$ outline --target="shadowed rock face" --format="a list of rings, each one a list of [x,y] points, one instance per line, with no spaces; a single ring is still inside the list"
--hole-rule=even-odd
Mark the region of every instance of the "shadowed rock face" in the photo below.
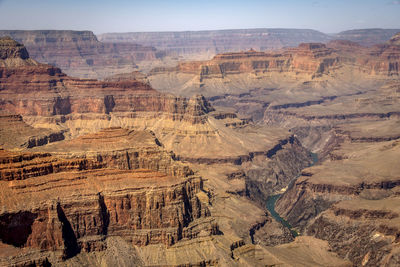
[[[19,148],[30,148],[47,144],[53,142],[60,141],[65,139],[64,132],[63,130],[53,131],[49,129],[39,128],[34,128],[26,124],[23,120],[22,115],[0,115],[0,146],[6,149]]]
[[[119,73],[130,72],[137,68],[135,62],[154,60],[162,57],[163,53],[157,51],[155,48],[143,46],[136,44],[125,44],[105,43],[99,42],[94,34],[89,31],[0,31],[0,37],[5,36],[9,36],[15,40],[24,44],[27,48],[32,58],[40,62],[50,64],[61,69],[66,73],[70,75],[85,78],[99,78]]]
[[[18,43],[9,37],[5,37],[7,38],[1,38],[0,41],[0,46],[3,46],[0,50],[1,51],[0,58],[1,59],[3,60],[9,58],[18,58],[25,59],[29,58],[28,52],[24,46]]]

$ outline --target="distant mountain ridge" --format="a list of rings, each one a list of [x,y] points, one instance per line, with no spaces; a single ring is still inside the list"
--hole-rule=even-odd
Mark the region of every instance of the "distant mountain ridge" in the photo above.
[[[359,43],[364,46],[370,46],[388,41],[394,34],[400,31],[395,29],[368,29],[344,31],[335,35],[329,35],[315,30],[303,29],[239,29],[233,30],[189,31],[183,32],[153,32],[107,33],[96,36],[92,31],[52,30],[0,30],[0,36],[8,36],[24,44],[33,59],[39,62],[53,65],[60,68],[69,75],[84,78],[95,78],[100,79],[110,76],[123,73],[131,73],[138,70],[138,64],[141,71],[158,66],[175,66],[179,60],[208,60],[218,54],[232,52],[246,51],[253,49],[260,51],[279,49],[286,47],[296,47],[301,43],[326,43],[335,39],[343,39]]]
[[[355,42],[365,46],[370,46],[382,43],[387,41],[395,34],[400,32],[400,29],[384,29],[377,28],[373,29],[358,29],[343,31],[333,36],[337,39],[343,39]]]
[[[194,54],[201,54],[201,58],[209,58],[218,53],[244,51],[252,48],[261,51],[274,49],[278,49],[289,46],[296,46],[301,43],[306,42],[326,42],[330,40],[329,36],[319,31],[307,29],[234,29],[232,30],[189,31],[181,32],[142,32],[120,33],[107,33],[98,35],[98,39],[103,42],[132,42],[147,46],[153,46],[168,53],[176,56],[193,57]]]
[[[325,43],[335,39],[342,39],[357,42],[364,46],[370,46],[388,41],[393,35],[400,31],[400,29],[363,29],[343,31],[339,33],[331,35],[323,33],[319,31],[310,29],[258,28],[260,29],[240,29],[222,30],[163,32],[138,32],[116,33],[106,33],[98,35],[98,39],[103,42],[124,43],[135,43],[147,46],[153,46],[160,50],[165,50],[169,55],[195,59],[209,59],[213,56],[220,53],[245,51],[251,49],[262,51],[278,49],[286,47],[295,47],[302,43],[309,43],[314,42]]]

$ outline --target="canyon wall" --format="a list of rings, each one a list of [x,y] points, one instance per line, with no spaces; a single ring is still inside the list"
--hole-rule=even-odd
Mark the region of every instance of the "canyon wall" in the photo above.
[[[394,35],[400,31],[400,29],[358,29],[352,30],[343,31],[335,35],[335,39],[341,39],[356,42],[362,45],[367,46],[372,46],[378,44],[383,43],[387,41]]]
[[[96,36],[91,31],[58,31],[54,30],[22,31],[9,31],[1,30],[0,37],[8,36],[19,42],[23,43],[27,48],[32,58],[42,63],[46,63],[62,69],[68,75],[84,78],[102,78],[113,74],[129,72],[137,69],[135,62],[155,60],[164,56],[163,52],[157,51],[154,47],[144,46],[132,43],[127,44],[117,43],[105,43],[99,42]]]
[[[242,30],[227,30],[205,31],[170,32],[116,33],[107,33],[99,35],[99,41],[105,42],[136,43],[147,46],[153,46],[160,50],[164,50],[171,55],[189,58],[208,59],[218,53],[235,52],[252,49],[265,50],[277,49],[288,46],[295,46],[303,42],[323,42],[329,40],[329,36],[314,30],[290,29],[244,29]]]
[[[199,223],[192,224],[196,219],[205,218],[210,215],[206,205],[197,198],[197,194],[202,192],[202,177],[193,176],[191,171],[173,160],[156,142],[152,134],[147,132],[131,132],[121,129],[109,129],[96,135],[83,137],[65,145],[72,148],[74,143],[78,147],[84,142],[93,148],[106,143],[116,143],[122,146],[130,144],[137,147],[130,147],[130,162],[126,165],[107,163],[107,158],[118,151],[110,148],[93,158],[81,151],[82,155],[66,158],[53,156],[49,153],[13,152],[1,150],[1,185],[3,193],[1,199],[3,209],[0,215],[2,247],[24,248],[25,252],[14,249],[12,254],[1,258],[2,262],[9,264],[25,258],[28,250],[38,256],[54,262],[72,257],[81,252],[101,251],[107,249],[105,239],[112,236],[122,236],[125,241],[137,246],[143,246],[151,244],[162,244],[169,246],[182,239],[193,239],[200,233],[218,234],[218,226],[211,220],[203,220]],[[167,171],[166,166],[172,167],[175,171]],[[18,196],[16,200],[12,195]]]
[[[0,232],[0,260],[3,265],[52,264],[98,264],[99,259],[118,265],[117,260],[109,255],[119,250],[120,260],[138,262],[144,265],[211,265],[216,264],[241,265],[231,258],[235,250],[247,245],[252,251],[257,241],[260,246],[284,244],[292,240],[290,232],[275,222],[262,205],[267,196],[287,186],[310,162],[310,154],[290,132],[272,127],[260,127],[232,112],[214,109],[205,97],[197,95],[189,99],[158,92],[147,83],[120,76],[105,81],[71,78],[55,67],[39,63],[23,53],[23,46],[4,37],[0,42],[0,47],[7,56],[0,60],[0,124],[10,126],[0,129],[0,142],[10,150],[1,150],[3,155],[1,170],[0,222],[4,231]],[[267,264],[270,260],[237,255],[241,262]],[[282,264],[289,262],[283,255],[274,260]],[[286,160],[292,160],[291,165],[284,165]],[[60,138],[52,138],[53,134],[61,134]],[[283,246],[282,255],[289,249]],[[309,261],[316,262],[311,255]],[[18,139],[12,138],[19,132]]]

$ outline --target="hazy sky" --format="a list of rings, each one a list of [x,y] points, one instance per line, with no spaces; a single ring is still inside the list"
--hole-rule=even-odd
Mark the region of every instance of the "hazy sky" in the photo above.
[[[58,0],[0,0],[0,29],[58,29],[91,30],[96,33],[113,32],[146,31],[171,31],[194,30],[251,28],[307,28],[319,30],[328,33],[333,33],[348,29],[373,28],[400,28],[400,0],[276,0],[247,0],[243,1],[235,0],[139,0],[70,0],[66,1]]]

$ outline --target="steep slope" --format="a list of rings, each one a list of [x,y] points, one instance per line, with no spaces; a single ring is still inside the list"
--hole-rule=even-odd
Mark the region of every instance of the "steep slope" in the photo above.
[[[320,165],[304,170],[301,176],[281,198],[278,203],[278,211],[286,217],[291,224],[299,228],[304,234],[314,236],[328,241],[335,252],[345,258],[349,259],[357,265],[372,265],[389,266],[398,264],[399,231],[398,222],[399,212],[397,204],[399,200],[398,192],[400,183],[399,170],[399,140],[394,141],[372,142],[346,142],[337,147],[331,155],[332,160],[327,161]]]
[[[61,130],[57,131],[49,129],[41,128],[35,128],[26,124],[23,120],[22,115],[0,115],[0,147],[7,149],[12,149],[31,148],[37,146],[41,146],[53,142],[60,141],[65,139],[64,133],[65,132]]]
[[[53,30],[31,31],[3,31],[0,31],[0,37],[8,36],[24,44],[29,51],[31,57],[40,62],[47,63],[62,69],[66,74],[83,78],[100,78],[114,74],[129,72],[137,69],[136,62],[144,61],[155,60],[163,56],[163,53],[158,51],[154,48],[131,43],[127,44],[103,43],[99,42],[94,34],[89,31],[57,31]]]

